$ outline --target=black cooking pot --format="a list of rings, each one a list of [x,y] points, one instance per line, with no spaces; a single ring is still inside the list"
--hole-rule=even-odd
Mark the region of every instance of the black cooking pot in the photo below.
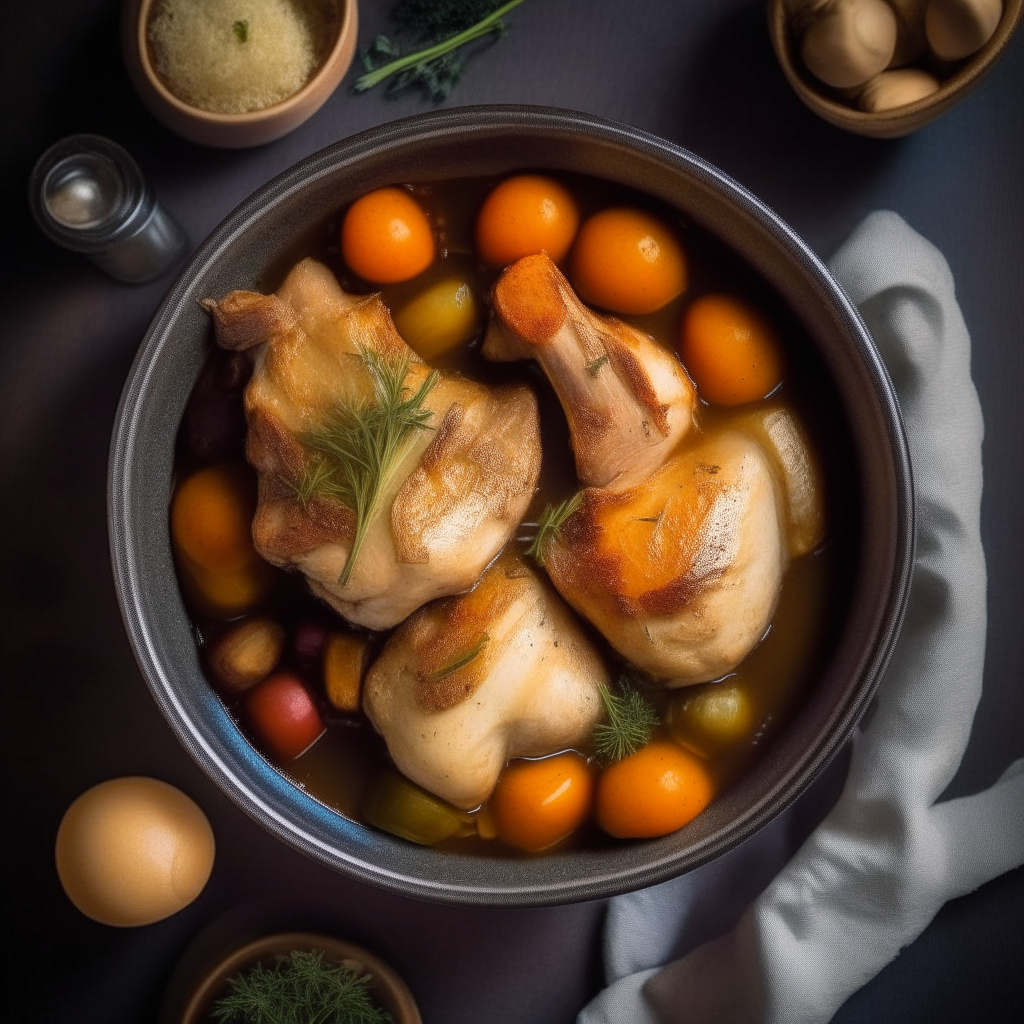
[[[127,629],[146,682],[173,729],[202,768],[240,807],[282,840],[348,875],[413,896],[463,904],[538,905],[599,898],[649,885],[688,871],[730,849],[769,821],[801,793],[848,739],[874,691],[896,638],[906,600],[913,555],[913,492],[908,451],[894,390],[870,337],[852,304],[816,256],[774,213],[732,180],[699,157],[641,131],[584,114],[520,106],[483,106],[434,112],[385,125],[331,146],[280,175],[239,205],[197,251],[156,314],[130,372],[114,426],[109,469],[109,528],[116,585]],[[810,355],[818,361],[841,437],[830,467],[836,513],[847,525],[830,533],[846,557],[845,601],[805,702],[745,775],[686,827],[667,837],[529,858],[481,858],[423,848],[346,819],[296,787],[249,744],[205,679],[173,565],[168,520],[175,438],[186,402],[209,348],[210,325],[197,300],[255,286],[268,267],[279,264],[298,239],[359,195],[382,185],[505,173],[522,168],[580,172],[644,191],[676,208],[685,220],[717,238],[772,288],[807,338]]]

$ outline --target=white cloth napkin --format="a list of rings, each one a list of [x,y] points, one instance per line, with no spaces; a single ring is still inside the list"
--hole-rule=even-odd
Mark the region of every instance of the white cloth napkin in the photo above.
[[[917,553],[906,623],[872,707],[855,739],[845,789],[831,812],[728,932],[663,967],[682,948],[722,931],[697,920],[715,898],[727,905],[753,872],[757,892],[773,875],[785,852],[785,829],[773,824],[722,860],[668,883],[611,900],[605,934],[607,988],[580,1013],[577,1024],[815,1024],[829,1020],[844,1001],[921,933],[944,903],[1024,862],[1024,760],[1015,761],[992,788],[971,797],[936,803],[961,762],[981,690],[986,627],[984,558],[980,537],[982,415],[970,374],[970,338],[956,302],[952,275],[941,253],[891,211],[871,213],[831,260],[831,269],[860,310],[892,375],[905,417],[917,492]]]

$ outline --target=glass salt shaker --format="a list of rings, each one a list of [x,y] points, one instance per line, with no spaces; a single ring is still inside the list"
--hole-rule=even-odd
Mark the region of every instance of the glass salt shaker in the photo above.
[[[89,134],[71,135],[54,144],[39,158],[30,177],[29,198],[33,214],[41,230],[60,247],[86,255],[96,265],[117,280],[130,283],[143,283],[154,280],[172,265],[187,247],[187,238],[178,224],[160,207],[136,162],[125,149],[105,137]]]

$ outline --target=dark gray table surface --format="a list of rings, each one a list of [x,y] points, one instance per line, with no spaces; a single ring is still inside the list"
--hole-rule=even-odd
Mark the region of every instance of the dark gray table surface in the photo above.
[[[173,967],[185,947],[213,921],[230,930],[243,917],[314,923],[374,949],[408,978],[429,1023],[566,1024],[600,986],[600,904],[517,911],[437,908],[358,885],[304,859],[263,832],[216,790],[181,749],[148,695],[124,635],[113,591],[106,538],[105,471],[110,428],[123,380],[148,322],[172,278],[136,289],[109,281],[82,259],[49,246],[30,224],[23,188],[33,160],[51,141],[74,131],[96,131],[118,140],[135,155],[164,203],[197,244],[246,194],[297,160],[360,129],[427,108],[418,97],[351,96],[343,85],[313,119],[279,142],[251,151],[217,152],[182,142],[150,118],[130,90],[118,53],[116,0],[22,0],[5,4],[0,69],[3,79],[3,194],[6,251],[0,319],[0,402],[4,528],[2,601],[7,799],[9,977],[4,1006],[22,1006],[18,1020],[122,1023],[151,1020]],[[907,140],[876,141],[845,134],[814,118],[789,91],[769,48],[763,6],[754,0],[590,0],[526,0],[506,38],[474,63],[449,103],[522,102],[574,108],[629,122],[682,144],[722,167],[776,209],[826,258],[869,210],[893,208],[946,253],[973,342],[973,370],[985,415],[983,530],[989,568],[989,624],[984,692],[965,760],[949,792],[959,796],[989,785],[1024,748],[1024,656],[1021,642],[1024,494],[1024,114],[1024,33],[1019,33],[987,81],[953,111]],[[67,804],[90,784],[122,774],[151,774],[178,785],[205,807],[218,837],[218,857],[211,883],[194,905],[163,923],[136,930],[107,929],[78,915],[62,895],[52,864],[54,831]],[[836,1019],[844,1024],[1024,1020],[1024,872],[1017,871],[946,907],[919,940],[846,1004]],[[363,1],[361,42],[385,27],[386,4]],[[842,782],[834,770],[808,807],[813,818]]]

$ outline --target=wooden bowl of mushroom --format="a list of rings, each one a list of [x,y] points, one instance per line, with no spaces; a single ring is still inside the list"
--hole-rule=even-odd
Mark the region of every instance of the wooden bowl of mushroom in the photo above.
[[[804,103],[826,121],[853,133],[880,138],[896,138],[910,134],[947,111],[979,83],[1005,47],[1021,19],[1024,0],[768,0],[768,17],[772,44],[787,80]]]
[[[173,131],[191,141],[220,148],[241,148],[265,144],[287,134],[314,114],[339,85],[354,57],[358,28],[357,0],[259,0],[247,3],[230,0],[125,0],[122,9],[121,35],[123,55],[132,84],[151,113]]]

